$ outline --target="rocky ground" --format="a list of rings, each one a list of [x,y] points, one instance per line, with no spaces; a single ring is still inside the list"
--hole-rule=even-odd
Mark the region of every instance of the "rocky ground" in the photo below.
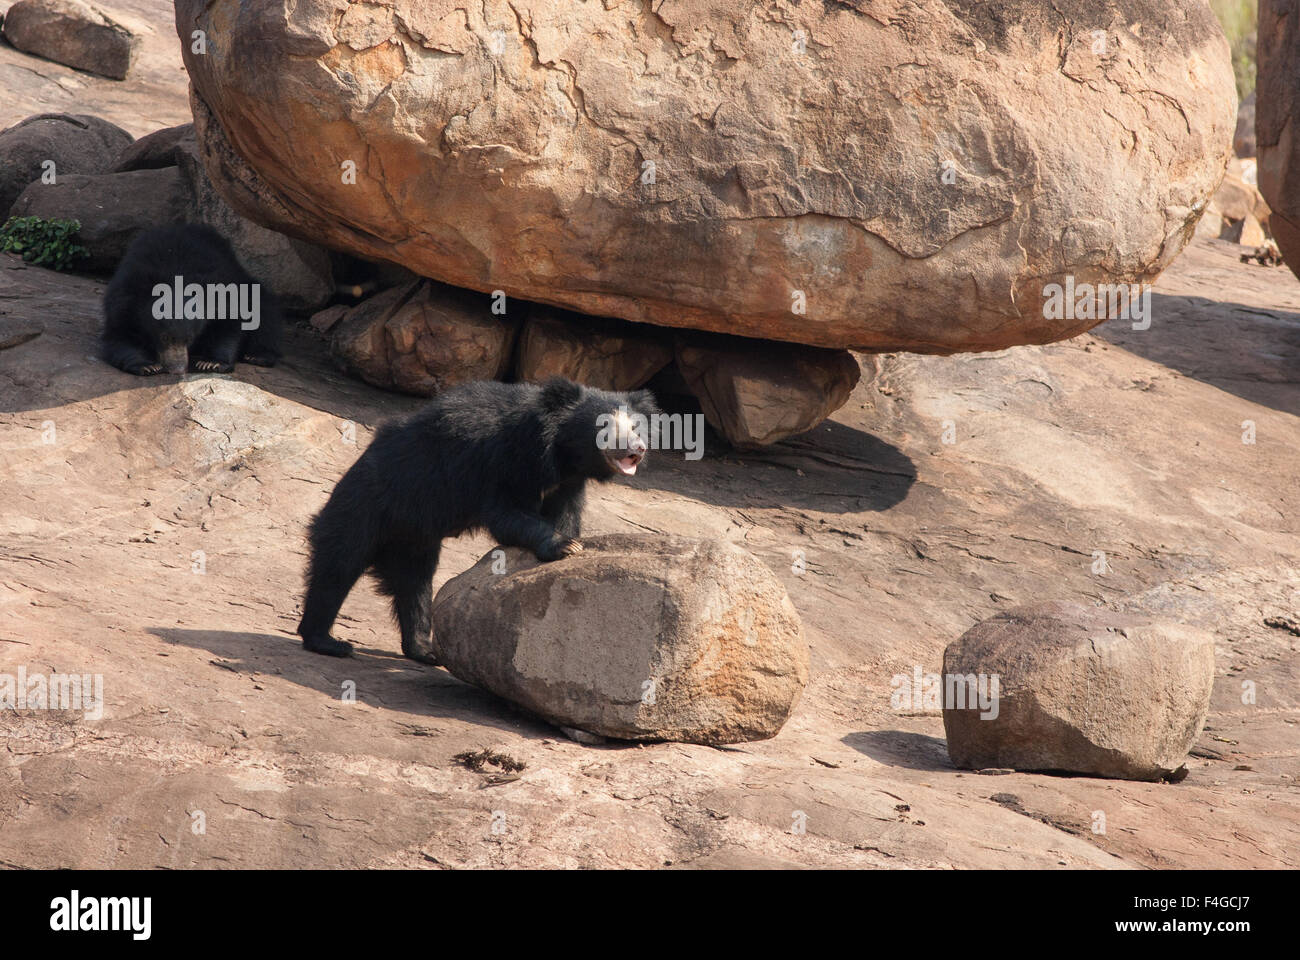
[[[102,673],[106,703],[101,721],[45,710],[1,713],[0,864],[25,867],[478,866],[1282,867],[1300,865],[1300,557],[1297,452],[1300,447],[1300,286],[1288,270],[1242,265],[1231,243],[1198,239],[1160,280],[1149,331],[1114,322],[1067,342],[980,355],[863,357],[864,377],[846,406],[813,433],[743,456],[713,442],[698,463],[662,454],[631,482],[601,487],[587,510],[591,531],[716,535],[743,544],[776,572],[801,614],[812,649],[812,680],[787,727],[774,740],[731,747],[583,745],[489,695],[401,656],[384,600],[366,586],[350,597],[337,633],[361,646],[353,661],[304,654],[295,637],[306,522],[382,420],[419,404],[343,378],[308,330],[294,331],[285,363],[271,371],[241,365],[233,377],[131,379],[92,358],[101,284],[0,260],[0,669]],[[944,646],[978,620],[1017,604],[1050,599],[1100,603],[1193,623],[1217,635],[1217,676],[1209,719],[1179,785],[957,770],[948,762],[938,713],[890,709],[891,677],[939,670]],[[448,542],[436,585],[471,565],[491,544],[483,537]],[[497,760],[469,765],[456,756],[487,749]],[[1109,572],[1093,573],[1100,550]]]

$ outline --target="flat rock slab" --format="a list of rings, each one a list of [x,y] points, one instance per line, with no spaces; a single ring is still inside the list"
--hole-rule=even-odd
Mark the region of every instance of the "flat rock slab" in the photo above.
[[[490,552],[468,571],[444,584],[434,603],[434,654],[452,674],[511,700],[561,726],[612,738],[717,744],[768,739],[780,732],[808,681],[808,652],[799,618],[782,585],[764,564],[736,545],[717,540],[610,535],[587,539],[583,554],[542,565],[530,554],[512,547]]]
[[[1057,771],[1136,780],[1180,779],[1187,774],[1183,764],[1204,723],[1214,678],[1214,640],[1205,630],[1056,601],[1009,611],[975,625],[945,650],[943,676],[963,692],[956,701],[945,698],[943,719],[952,762],[966,769],[1009,768],[1024,771]],[[993,693],[991,700],[977,704],[971,694],[981,689]]]
[[[29,184],[11,208],[11,216],[73,219],[80,223],[78,238],[88,251],[88,257],[76,265],[78,269],[109,273],[118,265],[134,235],[147,227],[184,222],[189,206],[189,192],[177,168],[163,168],[97,175],[66,175],[49,184],[39,181]]]

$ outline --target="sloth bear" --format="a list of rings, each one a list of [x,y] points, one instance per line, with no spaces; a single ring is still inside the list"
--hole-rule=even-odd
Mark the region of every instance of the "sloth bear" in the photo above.
[[[273,366],[280,357],[281,314],[273,296],[241,266],[227,241],[212,228],[194,223],[151,228],[134,237],[108,286],[104,298],[105,322],[101,336],[101,358],[119,369],[139,376],[183,372],[192,367],[195,371],[232,372],[237,359],[261,366]]]
[[[547,562],[580,552],[580,526],[586,482],[634,474],[648,453],[656,406],[649,391],[610,393],[556,377],[542,384],[475,382],[447,391],[410,418],[381,426],[370,446],[340,480],[327,503],[311,523],[306,595],[298,631],[306,650],[334,656],[349,656],[353,646],[328,634],[344,600],[363,572],[371,571],[391,598],[405,656],[422,659],[432,631],[432,581],[444,538],[483,527],[501,544],[525,547]]]

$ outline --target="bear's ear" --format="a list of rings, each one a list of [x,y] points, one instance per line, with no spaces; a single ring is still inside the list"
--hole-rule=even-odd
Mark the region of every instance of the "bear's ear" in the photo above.
[[[541,403],[544,409],[551,411],[558,411],[574,405],[581,399],[583,388],[578,384],[565,378],[556,376],[548,379],[542,383]]]
[[[637,412],[648,418],[661,412],[653,394],[650,390],[643,389],[627,393],[629,405]]]

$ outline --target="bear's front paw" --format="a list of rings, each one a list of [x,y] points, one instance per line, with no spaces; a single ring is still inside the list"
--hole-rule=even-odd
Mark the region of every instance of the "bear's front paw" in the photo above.
[[[583,546],[578,540],[570,538],[554,538],[536,552],[537,557],[544,562],[549,562],[575,555],[583,550]]]
[[[274,367],[280,359],[279,355],[264,353],[249,353],[241,357],[241,361],[254,365],[264,367]]]
[[[195,360],[193,366],[196,371],[205,372],[211,372],[228,373],[233,371],[235,365],[214,360],[203,359],[199,360]]]
[[[131,366],[126,368],[126,372],[139,376],[153,376],[161,373],[163,369],[160,364],[152,363]]]

